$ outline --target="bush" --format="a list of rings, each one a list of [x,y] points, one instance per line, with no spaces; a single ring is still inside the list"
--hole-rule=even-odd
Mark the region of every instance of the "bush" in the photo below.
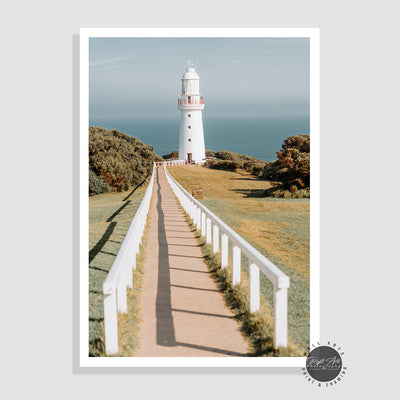
[[[152,171],[153,160],[159,158],[154,152],[152,146],[148,145],[133,137],[116,130],[110,131],[100,127],[89,127],[89,169],[93,173],[113,190],[121,191],[126,190],[131,186],[135,186],[141,183]]]
[[[297,136],[292,136],[286,139],[285,140],[281,150],[277,152],[278,160],[267,164],[262,173],[263,179],[282,182],[284,188],[289,190],[291,193],[295,193],[295,189],[302,189],[309,188],[310,184],[310,135],[299,135]]]
[[[232,152],[227,151],[223,151],[215,152],[211,150],[205,150],[206,158],[214,158],[207,161],[205,166],[214,169],[234,171],[234,170],[241,169],[246,171],[257,176],[261,174],[265,167],[267,163],[254,157]],[[176,150],[168,154],[161,156],[166,160],[179,158],[179,152]]]
[[[177,159],[179,158],[179,151],[177,150],[176,150],[172,151],[172,152],[162,156],[162,157],[164,160]]]
[[[237,162],[238,161],[224,160],[210,160],[206,162],[206,167],[208,167],[212,169],[230,170],[232,171],[241,168],[241,163]]]
[[[207,157],[214,157],[214,159],[207,161],[206,166],[213,169],[229,170],[231,171],[241,169],[258,176],[264,169],[267,163],[254,157],[249,156],[237,153],[225,151],[215,152],[208,150],[206,152]]]
[[[261,174],[265,167],[266,163],[267,162],[256,162],[248,161],[243,163],[243,169],[252,174],[258,176]]]
[[[215,157],[215,152],[210,150],[205,150],[205,156],[211,158],[211,157]]]
[[[264,196],[266,197],[281,198],[290,198],[297,199],[306,198],[310,198],[310,192],[309,188],[292,190],[292,187],[288,190],[286,189],[282,186],[277,186],[279,187],[275,187],[268,189],[264,192]]]
[[[104,193],[109,191],[110,187],[99,178],[96,175],[93,171],[89,171],[89,195],[92,195]]]
[[[266,164],[267,163],[254,157],[238,153],[226,151],[220,151],[218,152],[214,152],[214,157],[221,160],[228,160],[241,162],[260,163]]]

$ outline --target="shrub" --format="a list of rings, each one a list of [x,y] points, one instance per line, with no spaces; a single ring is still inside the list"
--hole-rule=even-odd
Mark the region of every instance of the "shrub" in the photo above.
[[[176,150],[172,151],[172,152],[162,156],[162,157],[164,160],[177,159],[179,158],[179,151],[177,150]]]
[[[289,190],[284,187],[284,185],[279,185],[281,186],[275,186],[265,190],[263,194],[264,197],[283,198],[290,198],[297,199],[306,198],[310,198],[310,188],[298,189],[293,190],[292,186]]]
[[[309,188],[310,184],[310,139],[309,135],[300,135],[296,136],[292,136],[286,139],[285,140],[281,150],[277,152],[277,160],[266,165],[262,173],[263,178],[267,180],[283,182],[282,183],[285,189],[290,189],[290,192],[294,192],[294,186],[298,189]]]
[[[89,127],[89,169],[100,179],[108,185],[111,189],[121,191],[141,183],[145,179],[147,175],[151,174],[153,162],[157,157],[153,150],[152,146],[148,145],[133,137],[116,130],[111,131],[100,127]]]
[[[243,169],[252,174],[258,176],[261,174],[264,169],[266,165],[266,162],[257,162],[247,161],[243,163]]]
[[[221,160],[229,160],[241,162],[260,163],[266,164],[267,163],[254,157],[241,154],[233,152],[225,151],[220,151],[218,152],[214,152],[214,157]]]
[[[89,171],[89,195],[92,195],[104,193],[109,191],[110,187],[99,178],[96,175],[93,171]]]
[[[212,169],[231,170],[235,170],[241,168],[241,163],[237,162],[238,161],[224,160],[210,160],[206,162],[206,166]]]
[[[207,161],[205,166],[213,169],[228,170],[232,171],[237,169],[241,169],[246,171],[257,176],[261,174],[265,167],[267,163],[254,157],[232,152],[227,151],[223,151],[215,152],[211,150],[205,150],[206,158],[214,158]],[[176,150],[168,154],[162,156],[165,160],[174,159],[178,159],[180,153]]]
[[[207,157],[214,157],[214,159],[207,161],[206,166],[213,169],[230,170],[234,170],[241,169],[258,176],[264,169],[267,163],[254,157],[249,156],[237,153],[225,151],[215,152],[208,150],[206,152]]]
[[[215,152],[210,150],[205,150],[205,153],[206,157],[207,157],[212,158],[210,157],[215,157]]]
[[[234,153],[226,151],[215,152],[215,157],[222,160],[234,160],[241,159],[240,157],[236,156],[234,156],[238,153]]]

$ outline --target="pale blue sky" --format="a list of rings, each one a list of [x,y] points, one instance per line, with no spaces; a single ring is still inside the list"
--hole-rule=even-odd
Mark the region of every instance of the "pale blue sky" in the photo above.
[[[197,61],[197,68],[200,78],[200,88],[206,104],[204,114],[208,116],[237,117],[243,118],[276,115],[282,116],[309,115],[309,39],[304,38],[98,38],[90,38],[89,59],[90,118],[178,118],[177,99],[181,89],[181,79],[188,59]]]

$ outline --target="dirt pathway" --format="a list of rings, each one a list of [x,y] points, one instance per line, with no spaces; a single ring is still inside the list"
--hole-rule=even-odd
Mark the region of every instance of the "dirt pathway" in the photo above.
[[[160,167],[157,171],[153,192],[153,199],[151,207],[151,218],[144,279],[141,298],[142,318],[140,329],[140,345],[136,357],[204,357],[227,356],[243,356],[247,353],[248,345],[241,335],[237,324],[210,276],[196,239],[186,223],[177,201],[166,179],[164,170]]]

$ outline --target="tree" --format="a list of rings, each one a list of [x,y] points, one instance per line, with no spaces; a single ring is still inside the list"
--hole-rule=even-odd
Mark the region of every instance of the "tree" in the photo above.
[[[282,182],[285,188],[295,190],[298,188],[309,188],[310,184],[310,135],[298,135],[296,136],[291,136],[284,140],[284,143],[281,150],[277,152],[277,160],[267,165],[263,172],[263,177],[268,180]]]

